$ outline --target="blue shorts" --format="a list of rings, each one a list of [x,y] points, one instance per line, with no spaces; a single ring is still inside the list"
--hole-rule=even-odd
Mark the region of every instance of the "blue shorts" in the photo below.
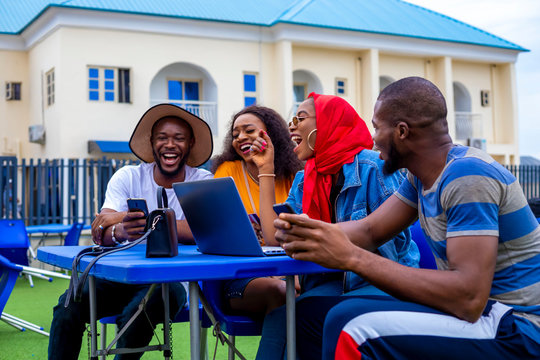
[[[489,301],[480,319],[474,323],[470,323],[426,306],[397,300],[391,297],[379,296],[363,297],[307,297],[297,303],[297,342],[298,358],[303,359],[321,358],[326,359],[387,359],[454,359],[458,358],[475,359],[485,358],[496,359],[540,359],[540,329],[527,320],[513,315],[510,307],[494,301]]]
[[[255,276],[250,278],[237,279],[227,280],[223,281],[223,290],[225,298],[226,299],[238,298],[242,298],[248,283],[255,279]]]

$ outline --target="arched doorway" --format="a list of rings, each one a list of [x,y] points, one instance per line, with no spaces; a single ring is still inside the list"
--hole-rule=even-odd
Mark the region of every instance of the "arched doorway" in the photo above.
[[[293,73],[293,97],[294,95],[293,107],[291,111],[291,115],[295,113],[298,106],[301,102],[305,100],[309,93],[314,92],[319,93],[323,93],[323,89],[320,81],[316,75],[311,72],[307,70],[295,70]]]
[[[165,66],[155,75],[150,84],[150,106],[160,103],[172,103],[180,106],[205,120],[209,124],[214,136],[218,136],[217,105],[217,87],[215,82],[211,76],[204,68],[190,63],[179,62]]]
[[[456,140],[467,140],[473,137],[474,133],[473,128],[473,117],[471,112],[472,108],[470,94],[466,87],[460,82],[453,82],[454,102],[454,107],[456,123]]]

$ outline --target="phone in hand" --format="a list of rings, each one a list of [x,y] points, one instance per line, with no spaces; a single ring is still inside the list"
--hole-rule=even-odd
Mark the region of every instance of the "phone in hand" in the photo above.
[[[283,212],[293,214],[295,214],[295,212],[289,203],[282,203],[281,204],[277,204],[273,205],[273,208],[277,215],[279,216],[279,214]]]
[[[253,214],[248,214],[248,216],[251,222],[252,223],[256,224],[260,226],[261,225],[259,217],[256,213],[251,213]]]
[[[141,198],[128,198],[127,201],[129,212],[143,212],[145,216],[148,216],[149,211],[148,210],[147,204],[145,199]]]

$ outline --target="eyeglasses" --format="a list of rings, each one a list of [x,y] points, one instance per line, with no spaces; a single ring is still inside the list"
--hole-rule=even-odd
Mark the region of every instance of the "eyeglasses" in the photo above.
[[[294,125],[295,126],[296,126],[301,122],[308,118],[316,117],[314,116],[305,116],[301,117],[297,116],[294,116],[292,119],[292,121],[288,123],[289,128],[290,127]]]

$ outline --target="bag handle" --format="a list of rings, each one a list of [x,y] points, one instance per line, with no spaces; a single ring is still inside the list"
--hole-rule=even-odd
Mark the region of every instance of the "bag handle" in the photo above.
[[[140,238],[126,245],[114,247],[105,247],[97,245],[83,249],[75,258],[72,263],[72,272],[68,291],[64,305],[64,307],[68,307],[69,304],[72,297],[75,302],[81,302],[83,289],[87,278],[92,267],[100,258],[108,254],[128,249],[146,240],[150,232],[154,230],[154,226],[153,226],[144,233]],[[86,255],[94,255],[95,257],[88,265],[80,277],[78,275],[79,268],[78,270],[80,259]]]
[[[166,191],[162,186],[158,186],[157,189],[157,202],[158,208],[168,208],[168,199]]]

